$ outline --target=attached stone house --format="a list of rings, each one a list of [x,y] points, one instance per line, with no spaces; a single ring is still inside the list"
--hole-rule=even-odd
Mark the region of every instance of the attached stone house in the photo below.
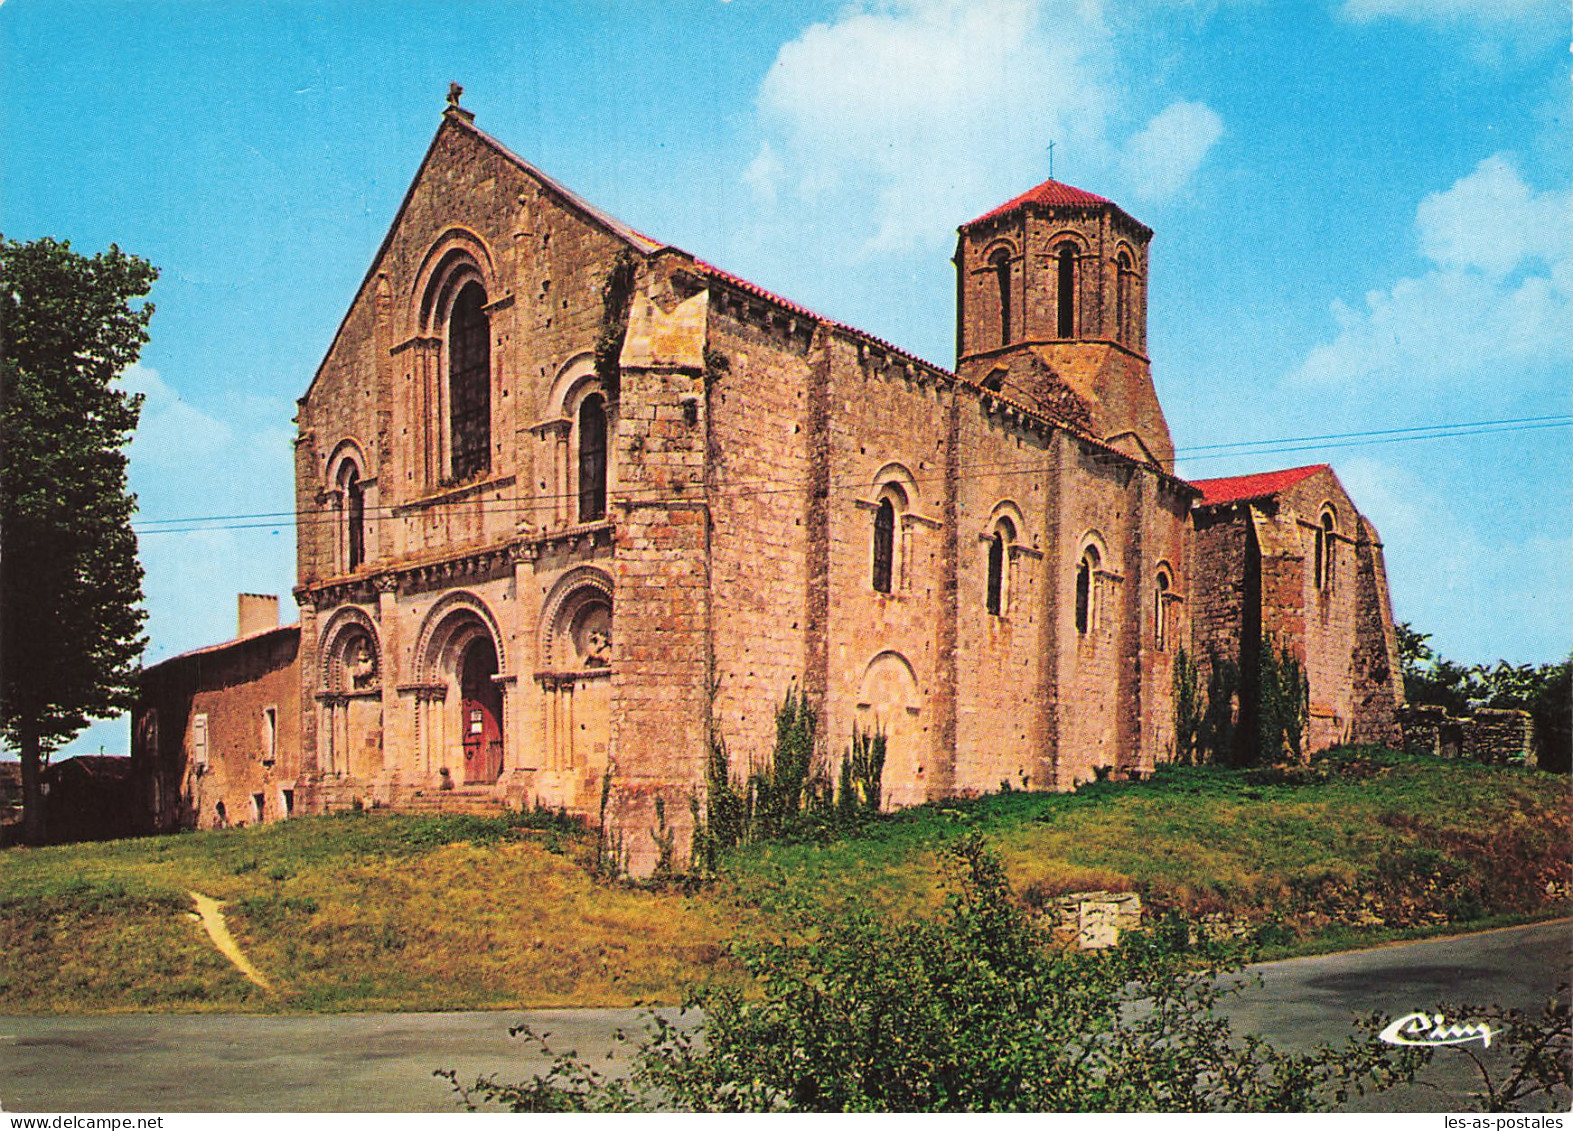
[[[237,636],[228,642],[197,649],[148,667],[142,674],[139,701],[132,718],[131,763],[139,812],[137,831],[168,832],[190,827],[215,828],[259,823],[293,815],[303,775],[299,751],[301,686],[300,625],[278,626],[278,597],[243,593],[238,599]]]
[[[892,806],[1013,786],[1065,789],[1105,768],[1146,771],[1172,750],[1171,659],[1199,631],[1240,632],[1194,614],[1245,574],[1197,573],[1195,513],[1205,491],[1173,475],[1173,446],[1145,356],[1149,230],[1108,200],[1050,181],[960,228],[957,249],[957,368],[953,373],[766,291],[607,217],[490,138],[454,100],[298,412],[298,654],[256,678],[298,678],[285,741],[294,809],[310,813],[357,804],[416,806],[438,799],[599,811],[603,777],[611,774],[610,818],[634,832],[653,827],[656,796],[681,833],[712,742],[723,740],[739,765],[769,753],[775,705],[795,685],[818,711],[827,757],[837,758],[857,725],[887,733],[886,797]],[[1321,653],[1393,645],[1385,587],[1324,622],[1330,644],[1307,638],[1332,711],[1317,741],[1389,728],[1397,700]],[[1380,544],[1339,488],[1339,532],[1380,566]],[[154,680],[134,725],[193,711]],[[653,846],[631,835],[637,869]]]

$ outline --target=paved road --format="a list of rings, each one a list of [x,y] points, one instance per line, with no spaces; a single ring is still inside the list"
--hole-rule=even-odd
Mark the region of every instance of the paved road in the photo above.
[[[12,1111],[125,1113],[151,1111],[454,1111],[454,1100],[446,1082],[431,1077],[435,1067],[457,1068],[463,1080],[494,1071],[511,1080],[528,1075],[545,1063],[527,1058],[506,1030],[523,1017],[554,1034],[553,1046],[597,1058],[611,1048],[614,1029],[637,1026],[638,1014],[627,1010],[566,1010],[562,1011],[285,1017],[245,1015],[131,1015],[84,1017],[0,1017],[0,1106]],[[1378,1009],[1396,1016],[1447,998],[1536,1008],[1569,972],[1573,920],[1535,926],[1256,966],[1262,980],[1227,1009],[1237,1031],[1259,1033],[1279,1045],[1304,1047],[1349,1036],[1351,1015]],[[1459,1103],[1444,1093],[1419,1090],[1361,1105],[1389,1110],[1453,1110]],[[1432,1074],[1443,1086],[1460,1087],[1464,1057],[1443,1048]]]

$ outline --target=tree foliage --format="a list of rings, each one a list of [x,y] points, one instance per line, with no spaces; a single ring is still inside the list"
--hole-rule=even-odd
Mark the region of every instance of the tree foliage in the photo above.
[[[130,706],[142,648],[141,570],[131,521],[136,499],[126,491],[126,445],[136,426],[142,398],[114,387],[114,379],[136,360],[145,341],[153,304],[130,305],[148,292],[158,274],[153,266],[114,247],[88,259],[65,243],[46,238],[26,243],[0,240],[0,326],[4,335],[0,365],[0,530],[0,732],[23,755],[25,835],[34,840],[43,836],[37,777],[48,754],[78,733],[91,720]]]
[[[736,948],[757,986],[756,995],[722,987],[701,995],[702,1029],[658,1017],[622,1076],[609,1076],[570,1055],[556,1055],[546,1073],[516,1084],[484,1079],[467,1088],[446,1072],[465,1102],[525,1111],[674,1109],[700,1111],[1134,1111],[1313,1110],[1341,1101],[1355,1091],[1411,1078],[1425,1057],[1366,1041],[1305,1052],[1282,1052],[1253,1037],[1234,1034],[1214,1008],[1231,990],[1219,975],[1232,967],[1218,954],[1190,942],[1185,925],[1172,923],[1102,953],[1061,950],[1013,897],[1001,865],[975,835],[944,851],[951,893],[939,913],[925,921],[888,923],[859,908],[826,927],[806,920],[794,939]],[[519,1028],[551,1055],[547,1035]]]

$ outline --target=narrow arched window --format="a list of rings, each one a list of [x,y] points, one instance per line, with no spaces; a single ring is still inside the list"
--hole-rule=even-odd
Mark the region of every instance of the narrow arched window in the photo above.
[[[353,465],[349,465],[344,477],[346,521],[347,566],[350,571],[357,568],[365,561],[365,495],[358,471]]]
[[[1079,634],[1087,634],[1093,626],[1095,613],[1095,574],[1099,561],[1096,550],[1090,547],[1084,553],[1078,565],[1075,583],[1075,611],[1076,629]]]
[[[1154,646],[1159,651],[1166,651],[1169,643],[1168,605],[1170,586],[1170,580],[1166,571],[1160,570],[1157,575],[1154,599]]]
[[[458,480],[469,479],[490,469],[490,335],[485,292],[478,283],[470,282],[461,289],[451,308],[448,333],[450,416],[451,467],[453,477]]]
[[[986,606],[989,614],[997,616],[1002,615],[1005,553],[1004,538],[998,530],[989,541]]]
[[[1009,254],[1002,249],[995,253],[990,262],[996,281],[998,301],[1000,330],[1000,346],[1009,345],[1012,339],[1011,320],[1012,322]]]
[[[1130,256],[1122,250],[1117,258],[1117,281],[1116,294],[1117,304],[1116,323],[1119,340],[1126,345],[1134,345],[1131,322],[1132,312],[1132,280],[1133,272]]]
[[[877,508],[874,521],[873,542],[872,585],[876,591],[889,594],[892,590],[892,584],[894,557],[895,507],[889,498],[882,498]]]
[[[1058,255],[1057,286],[1057,338],[1068,339],[1075,336],[1075,316],[1076,298],[1075,294],[1076,258],[1074,246],[1066,244],[1061,246]]]
[[[587,396],[580,406],[578,428],[579,522],[597,521],[605,517],[607,473],[607,426],[605,402],[599,393]]]
[[[1322,514],[1315,535],[1314,558],[1314,571],[1315,583],[1318,588],[1330,588],[1332,583],[1335,542],[1335,517],[1331,510],[1325,510]]]

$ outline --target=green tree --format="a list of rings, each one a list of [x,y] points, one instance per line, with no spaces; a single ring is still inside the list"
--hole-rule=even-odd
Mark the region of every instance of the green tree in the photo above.
[[[114,247],[89,259],[71,250],[69,243],[46,238],[22,244],[0,238],[0,554],[0,734],[23,758],[24,837],[35,844],[45,837],[39,779],[48,756],[96,717],[106,717],[131,704],[143,646],[142,573],[130,522],[136,499],[126,491],[126,445],[137,424],[142,398],[113,387],[114,379],[139,356],[154,306],[130,302],[147,294],[158,274],[151,265]]]

